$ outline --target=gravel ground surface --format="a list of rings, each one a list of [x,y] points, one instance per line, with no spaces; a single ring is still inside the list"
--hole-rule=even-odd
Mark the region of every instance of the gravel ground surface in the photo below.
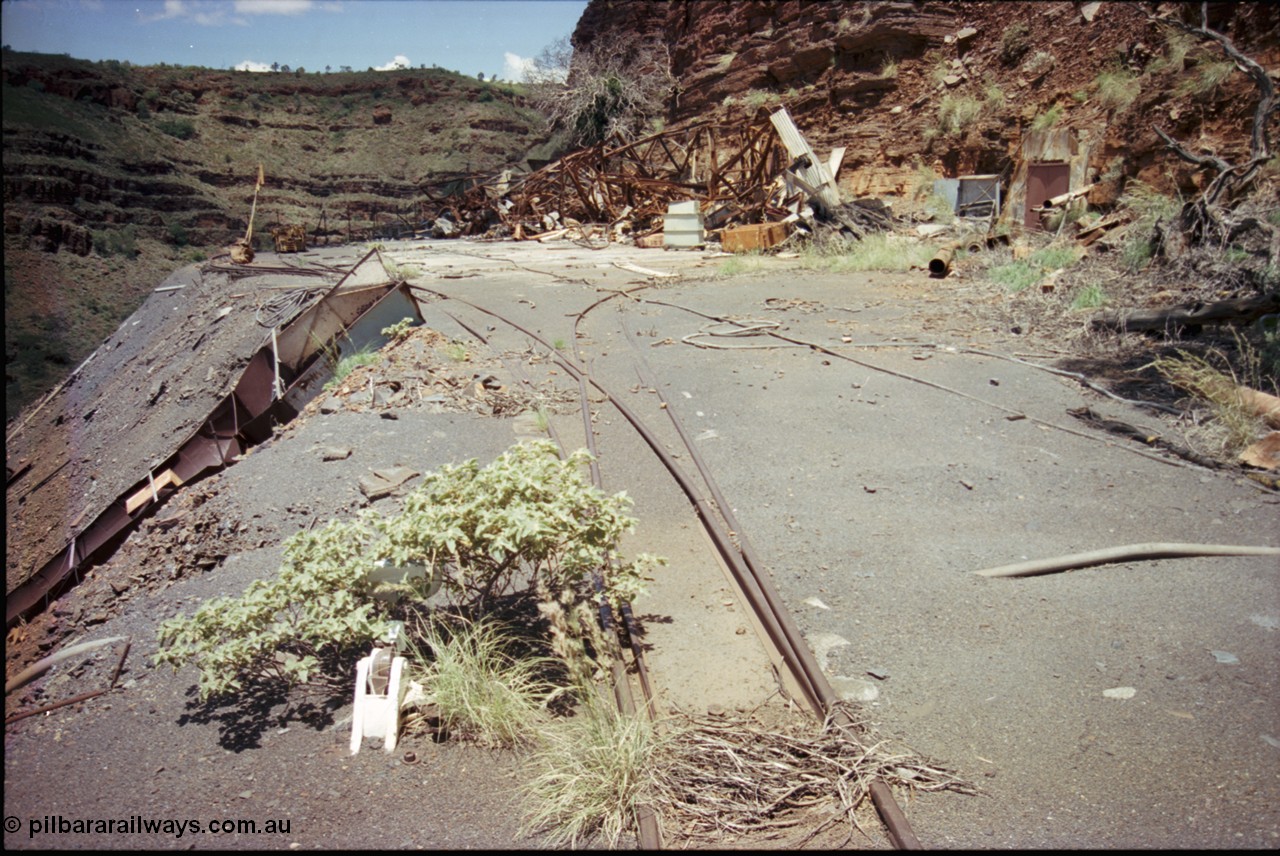
[[[935,848],[1274,847],[1280,842],[1280,579],[1275,558],[1192,558],[1124,563],[1024,579],[985,579],[972,571],[1015,561],[1151,541],[1277,544],[1279,498],[1236,474],[1194,468],[1083,426],[1065,411],[1082,406],[1159,431],[1161,420],[1047,372],[990,353],[1049,363],[1053,346],[992,322],[974,283],[914,274],[829,275],[801,271],[791,259],[763,259],[754,275],[716,277],[720,260],[708,254],[403,241],[383,255],[415,270],[411,283],[503,313],[568,352],[576,343],[596,380],[631,407],[688,467],[668,413],[682,421],[835,686],[859,703],[882,735],[900,740],[982,786],[983,795],[899,793],[920,842]],[[5,848],[513,848],[545,843],[519,831],[518,756],[408,738],[394,754],[346,752],[351,704],[346,697],[253,698],[218,707],[195,702],[192,673],[152,669],[157,622],[274,571],[290,532],[368,504],[357,483],[368,471],[406,465],[422,473],[470,456],[487,462],[531,428],[499,404],[542,404],[566,446],[584,444],[576,387],[522,334],[456,300],[428,298],[423,331],[334,396],[325,396],[237,464],[178,493],[82,584],[9,638],[9,670],[70,641],[129,635],[134,641],[118,688],[109,694],[6,727]],[[771,656],[670,476],[597,391],[592,403],[605,489],[631,493],[640,527],[624,547],[667,555],[672,565],[636,605],[663,709],[750,708],[779,701]],[[289,821],[288,833],[62,835],[58,820],[136,817]],[[9,714],[107,685],[120,653],[112,646],[62,664],[6,699]],[[392,404],[363,394],[364,382],[430,364],[439,390]],[[765,335],[724,337],[705,315],[779,324],[785,335],[827,348],[783,347]],[[134,318],[170,340],[153,315],[204,316],[165,305],[157,296]],[[442,359],[449,340],[469,342],[466,361]],[[633,290],[593,308],[574,329],[575,315],[616,290]],[[329,250],[309,257],[333,265],[356,256]],[[851,846],[887,847],[874,828]],[[209,283],[211,306],[234,288]],[[680,275],[667,278],[618,267],[629,264]],[[756,838],[722,845],[781,846]],[[158,453],[139,444],[139,462]]]

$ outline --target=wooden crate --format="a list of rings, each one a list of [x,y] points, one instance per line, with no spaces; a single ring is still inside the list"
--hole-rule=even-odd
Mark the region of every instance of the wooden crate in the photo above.
[[[724,251],[736,253],[767,249],[781,243],[788,235],[787,224],[779,222],[774,223],[755,224],[724,229],[721,234],[722,247]]]

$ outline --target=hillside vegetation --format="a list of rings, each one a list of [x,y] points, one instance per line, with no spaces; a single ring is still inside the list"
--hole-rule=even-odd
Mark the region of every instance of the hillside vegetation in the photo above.
[[[6,409],[7,419],[86,357],[172,268],[219,252],[246,229],[259,163],[266,173],[253,228],[259,248],[270,247],[268,230],[276,224],[301,224],[312,236],[319,227],[333,240],[359,239],[406,228],[433,209],[431,200],[467,174],[493,172],[518,163],[542,140],[542,122],[514,85],[486,83],[443,69],[319,73],[303,71],[256,73],[169,66],[143,67],[5,50],[3,55],[5,230]]]

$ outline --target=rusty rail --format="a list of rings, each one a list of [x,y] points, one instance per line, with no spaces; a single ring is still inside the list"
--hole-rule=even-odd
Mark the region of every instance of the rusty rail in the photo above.
[[[714,499],[715,506],[708,502],[647,426],[630,408],[574,361],[567,360],[541,335],[494,311],[464,299],[422,286],[411,286],[415,290],[464,305],[504,323],[542,345],[555,362],[582,386],[591,385],[628,421],[671,474],[696,511],[716,549],[729,568],[742,593],[810,707],[821,717],[833,712],[840,724],[852,724],[838,704],[839,699],[772,585],[768,574],[761,572],[755,553],[691,440],[659,391],[661,402]],[[875,780],[869,787],[872,800],[898,849],[920,849],[920,845],[885,782]],[[606,300],[631,292],[616,292],[585,309],[583,314]],[[735,534],[739,543],[734,545],[730,532]],[[717,513],[725,525],[717,524]]]

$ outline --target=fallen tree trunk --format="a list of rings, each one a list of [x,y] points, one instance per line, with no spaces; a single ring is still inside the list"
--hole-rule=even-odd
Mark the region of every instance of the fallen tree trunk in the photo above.
[[[1169,543],[1150,543],[1103,549],[1084,553],[1039,560],[1033,560],[976,571],[976,575],[994,578],[1020,577],[1038,575],[1123,561],[1206,556],[1280,556],[1280,547],[1217,545],[1173,542]]]
[[[1280,292],[1257,297],[1228,300],[1206,304],[1200,303],[1158,310],[1105,311],[1091,318],[1090,325],[1092,329],[1109,329],[1122,332],[1133,331],[1164,331],[1169,332],[1211,324],[1238,323],[1245,324],[1250,323],[1265,315],[1280,312]]]

